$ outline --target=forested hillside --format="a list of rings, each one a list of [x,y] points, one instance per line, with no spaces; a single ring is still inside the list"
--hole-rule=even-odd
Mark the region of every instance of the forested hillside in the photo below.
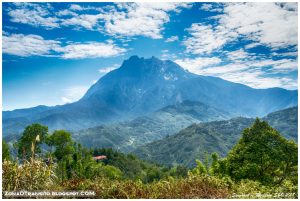
[[[237,143],[241,136],[241,132],[248,127],[254,122],[254,119],[240,117],[228,120],[194,124],[174,135],[163,139],[140,147],[133,152],[134,153],[141,158],[151,161],[170,166],[175,165],[182,165],[190,167],[196,166],[195,159],[199,159],[204,160],[206,153],[210,154],[216,151],[220,156],[224,157],[233,146]],[[272,113],[263,118],[265,120],[285,137],[294,141],[297,142],[298,130],[298,107],[294,107],[287,109]]]
[[[183,102],[165,107],[151,114],[137,118],[131,121],[107,125],[103,125],[72,133],[72,135],[76,141],[80,142],[87,147],[110,147],[122,151],[129,152],[141,145],[161,139],[166,136],[172,135],[185,128],[193,123],[205,122],[210,121],[227,119],[232,116],[228,113],[223,111],[199,102],[191,101],[183,101]]]

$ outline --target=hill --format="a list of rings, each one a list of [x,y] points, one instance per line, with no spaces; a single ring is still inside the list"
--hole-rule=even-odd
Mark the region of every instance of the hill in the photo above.
[[[133,153],[143,159],[170,166],[179,164],[190,167],[195,165],[195,159],[199,159],[204,160],[206,151],[209,154],[216,152],[221,156],[224,157],[234,144],[236,144],[240,137],[243,130],[251,125],[255,119],[239,117],[228,120],[194,124],[182,130],[178,133],[172,136],[147,144],[136,149]],[[272,113],[263,118],[266,121],[273,127],[281,133],[285,138],[297,141],[298,122],[298,108],[296,107],[291,108]]]

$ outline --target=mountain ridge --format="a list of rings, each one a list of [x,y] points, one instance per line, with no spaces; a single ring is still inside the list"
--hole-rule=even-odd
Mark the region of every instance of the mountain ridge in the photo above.
[[[222,157],[226,156],[227,152],[236,144],[240,137],[243,130],[255,122],[254,118],[236,117],[228,120],[215,121],[195,124],[193,124],[182,130],[176,134],[148,144],[139,147],[132,152],[142,159],[155,162],[169,166],[174,165],[195,166],[195,159],[200,159],[203,161],[205,157],[205,151],[209,154],[216,152]],[[297,144],[298,134],[298,106],[270,113],[262,119],[267,121],[270,125],[280,132],[284,137],[290,140],[294,140]]]
[[[173,105],[184,100],[197,101],[216,108],[229,112],[234,116],[262,116],[274,111],[292,106],[297,104],[298,92],[281,89],[254,89],[244,85],[234,83],[215,77],[198,75],[188,72],[175,63],[169,60],[160,60],[154,57],[146,59],[133,56],[123,62],[120,68],[114,70],[99,79],[78,102],[58,106],[27,109],[23,110],[20,115],[20,110],[7,112],[3,112],[3,134],[8,135],[14,132],[21,132],[24,127],[29,123],[37,122],[47,125],[51,130],[58,129],[78,130],[92,127],[104,124],[130,120],[142,115],[150,113],[169,105]]]

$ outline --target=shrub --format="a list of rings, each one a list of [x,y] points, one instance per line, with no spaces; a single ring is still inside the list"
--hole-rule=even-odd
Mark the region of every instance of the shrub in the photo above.
[[[105,178],[98,178],[95,180],[87,180],[67,181],[63,184],[66,191],[67,190],[72,190],[76,189],[85,190],[94,190],[96,193],[96,198],[100,199],[111,198],[109,199],[124,198],[129,198],[134,199],[138,198],[165,199],[170,198],[176,199],[183,198],[187,199],[196,198],[225,198],[229,196],[230,192],[226,183],[220,179],[214,177],[199,175],[192,175],[187,178],[182,178],[176,179],[172,178],[155,181],[151,183],[145,184],[138,180],[137,181],[129,180],[112,180]]]
[[[3,170],[2,179],[3,191],[30,190],[38,190],[47,189],[48,186],[54,183],[55,176],[52,170],[52,166],[48,166],[40,160],[36,160],[26,161],[20,165],[14,162],[9,161],[5,160],[2,165]]]

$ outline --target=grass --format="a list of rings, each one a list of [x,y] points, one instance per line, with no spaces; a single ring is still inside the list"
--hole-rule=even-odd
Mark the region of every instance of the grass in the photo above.
[[[55,191],[78,191],[82,190],[89,191],[94,191],[96,195],[91,198],[106,199],[106,198],[115,199],[126,198],[135,199],[143,198],[148,199],[206,199],[233,198],[262,198],[259,196],[270,195],[272,197],[262,197],[265,198],[298,198],[297,194],[298,190],[297,186],[287,183],[279,187],[274,188],[263,186],[258,182],[248,180],[244,180],[238,183],[233,182],[230,178],[220,178],[203,174],[189,173],[187,177],[183,178],[176,178],[170,177],[149,183],[144,183],[140,180],[120,179],[110,179],[103,176],[90,179],[76,179],[66,180],[62,182],[54,175],[55,166],[48,166],[40,160],[36,160],[26,161],[20,165],[14,162],[4,160],[3,165],[3,172],[2,176],[3,180],[3,191],[10,191],[23,190],[32,191],[36,190]],[[40,197],[38,198],[57,198],[59,197]],[[247,197],[237,197],[242,195]]]
[[[127,180],[123,181],[117,180],[108,180],[104,178],[99,178],[95,180],[74,180],[68,181],[63,184],[65,190],[94,190],[96,194],[95,198],[106,199],[104,198],[119,199],[136,199],[141,198],[150,199],[165,199],[169,198],[178,199],[183,198],[187,199],[198,198],[225,198],[229,196],[229,190],[227,186],[223,183],[218,180],[208,177],[195,177],[191,178],[179,179],[174,179],[170,178],[166,180],[155,181],[155,182],[148,184],[143,184],[142,182],[138,181]]]

